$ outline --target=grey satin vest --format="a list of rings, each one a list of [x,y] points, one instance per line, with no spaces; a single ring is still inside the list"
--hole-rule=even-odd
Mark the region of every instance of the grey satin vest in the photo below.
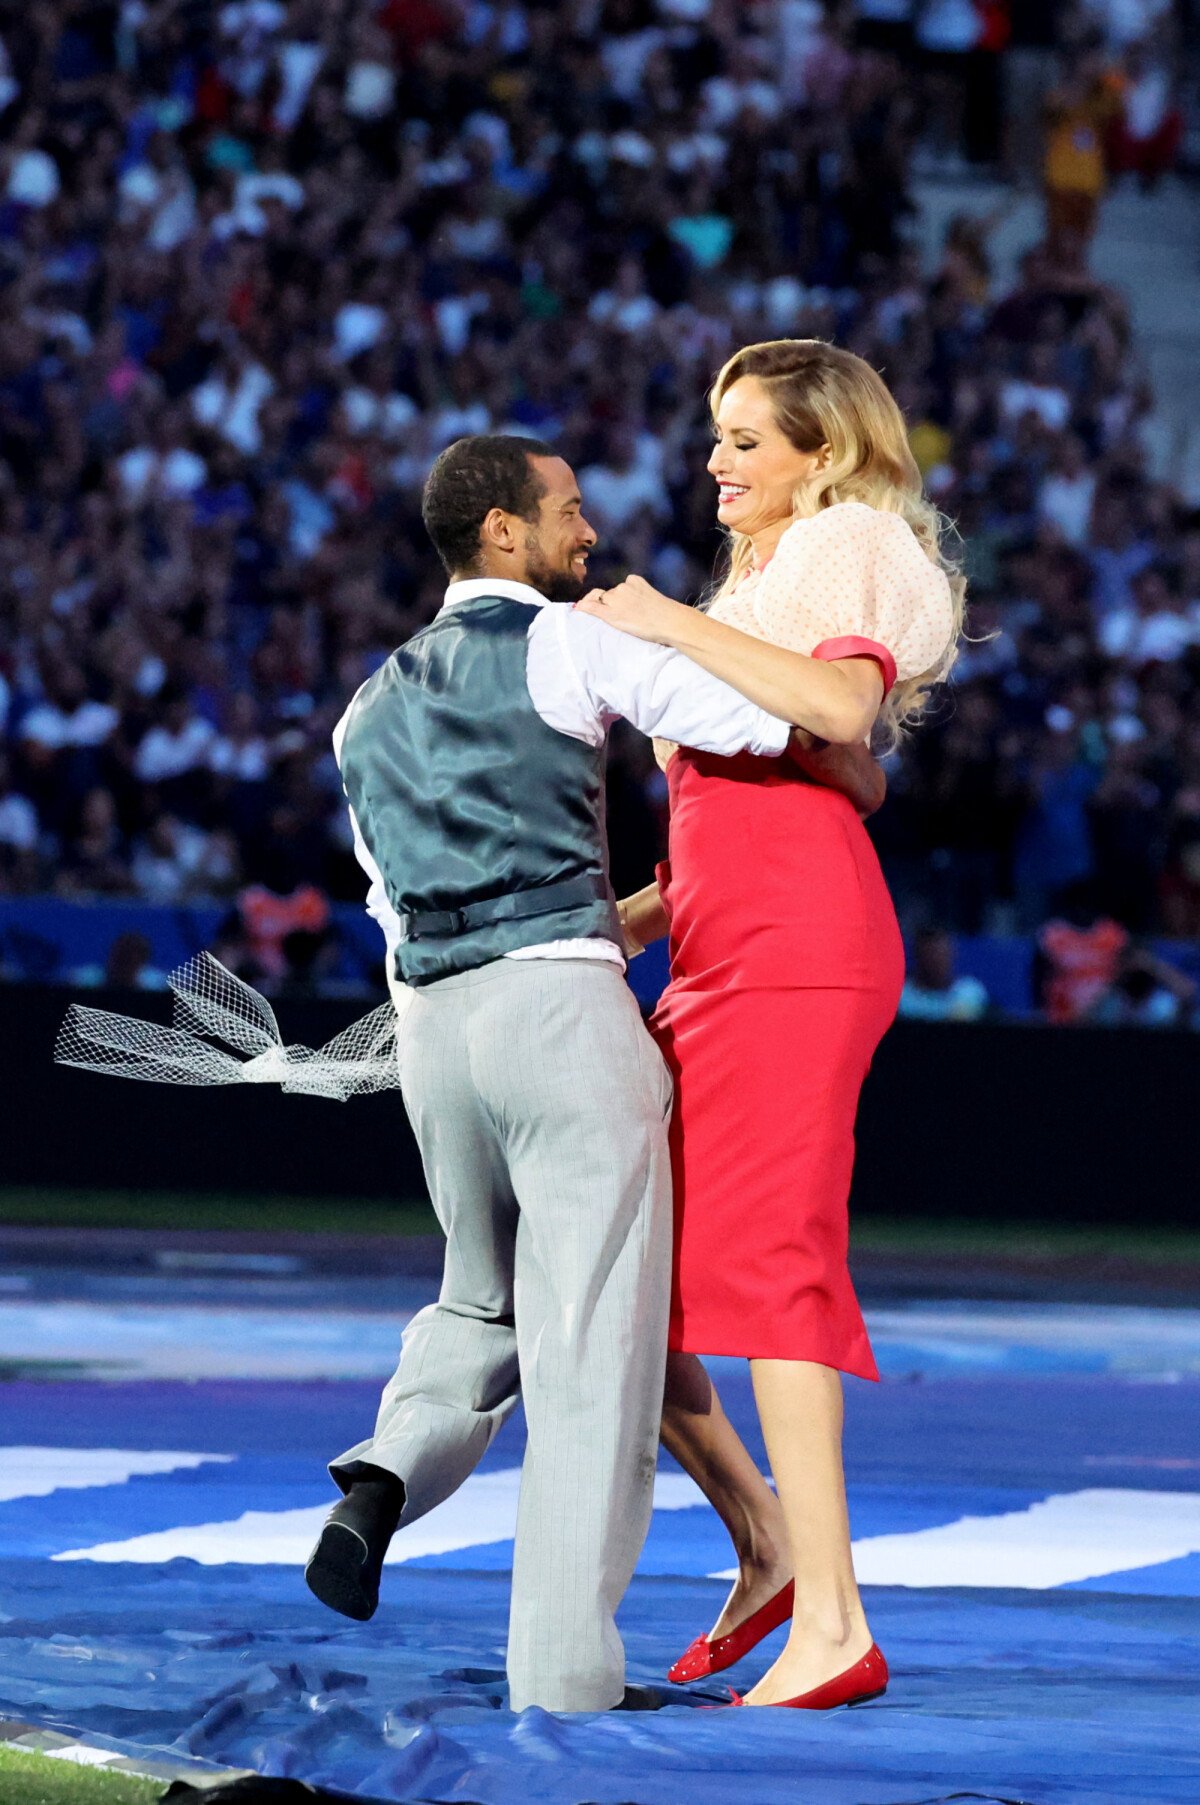
[[[514,599],[482,596],[453,606],[396,651],[359,692],[349,714],[339,760],[347,796],[405,934],[395,956],[397,978],[415,986],[480,966],[523,947],[563,939],[607,939],[621,946],[621,933],[608,877],[603,747],[593,747],[549,727],[534,708],[526,682],[527,635],[533,619],[531,606]]]

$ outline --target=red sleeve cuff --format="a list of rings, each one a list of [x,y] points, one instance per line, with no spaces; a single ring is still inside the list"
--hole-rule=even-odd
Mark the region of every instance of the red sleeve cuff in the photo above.
[[[870,657],[879,664],[884,680],[884,691],[885,697],[894,686],[897,678],[895,658],[886,647],[865,637],[851,635],[827,639],[813,649],[811,657],[827,662],[856,657]]]

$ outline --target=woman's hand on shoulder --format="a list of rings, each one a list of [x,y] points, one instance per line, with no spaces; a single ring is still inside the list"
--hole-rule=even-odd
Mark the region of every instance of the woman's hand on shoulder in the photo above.
[[[633,575],[609,590],[594,589],[574,605],[579,611],[588,613],[637,638],[666,646],[675,645],[678,631],[685,620],[693,615],[693,610],[660,593],[642,577]]]

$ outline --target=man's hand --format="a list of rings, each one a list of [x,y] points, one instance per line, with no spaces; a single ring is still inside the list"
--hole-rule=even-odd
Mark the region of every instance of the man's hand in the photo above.
[[[787,754],[809,780],[823,787],[831,788],[847,796],[861,817],[867,819],[881,807],[887,793],[887,781],[882,769],[866,745],[832,745],[820,740],[802,728],[794,728]]]

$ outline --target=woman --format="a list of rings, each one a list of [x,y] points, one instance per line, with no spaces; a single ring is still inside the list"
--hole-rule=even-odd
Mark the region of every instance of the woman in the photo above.
[[[842,1372],[878,1377],[847,1267],[847,1210],[857,1098],[874,1050],[896,1012],[904,959],[893,908],[869,839],[846,796],[799,781],[770,760],[717,758],[678,749],[667,762],[671,801],[670,859],[657,883],[622,905],[629,940],[640,945],[671,928],[672,977],[651,1024],[676,1081],[673,1148],[678,1228],[664,1440],[723,1516],[739,1556],[739,1576],[718,1624],[671,1669],[678,1681],[722,1670],[791,1614],[787,1646],[744,1703],[822,1708],[882,1691],[887,1665],[873,1642],[854,1579],[841,1457]],[[899,410],[881,379],[859,358],[816,340],[784,340],[748,347],[724,366],[712,391],[719,521],[731,536],[730,570],[706,613],[673,602],[636,577],[578,604],[626,632],[678,649],[761,705],[837,745],[864,741],[878,725],[892,739],[951,665],[962,614],[963,580],[939,551],[939,518],[923,495]],[[723,1414],[697,1355],[747,1355],[777,1496],[767,1486]]]

